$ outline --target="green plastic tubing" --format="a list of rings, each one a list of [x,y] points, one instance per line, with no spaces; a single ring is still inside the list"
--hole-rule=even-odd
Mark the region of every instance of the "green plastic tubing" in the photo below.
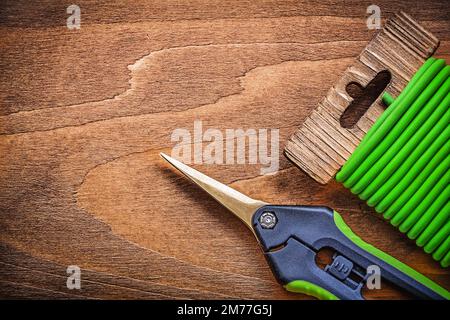
[[[441,265],[445,268],[449,266],[450,264],[450,251],[448,251],[444,258],[441,261]]]
[[[426,73],[429,68],[436,60],[435,58],[429,58],[424,64],[416,73],[405,88],[403,90],[398,97],[397,100],[403,99],[416,84],[422,76]],[[379,127],[381,127],[386,119],[387,119],[395,108],[390,108],[384,112],[377,120],[375,124],[372,127],[370,131],[366,133],[365,140],[369,140],[373,133],[377,131]],[[389,105],[393,103],[392,99],[387,99],[391,101],[386,105]],[[363,147],[362,140],[359,146]]]
[[[433,220],[422,233],[417,240],[416,243],[419,246],[423,247],[437,231],[442,226],[449,220],[450,208],[450,203],[447,203],[440,211]]]
[[[392,97],[389,93],[385,92],[382,97],[382,99],[383,103],[387,106],[390,106],[394,101],[395,100],[394,97]]]
[[[393,118],[391,122],[396,121],[392,125],[388,132],[384,132],[391,121],[391,119],[377,132],[373,136],[369,141],[367,147],[369,151],[369,145],[373,145],[368,156],[364,157],[358,166],[350,176],[343,183],[345,187],[350,188],[354,185],[356,181],[360,179],[367,171],[396,140],[404,131],[406,127],[423,107],[426,102],[431,98],[450,75],[450,66],[441,69],[440,73],[430,82],[424,82],[425,89],[413,103],[408,103],[410,100],[401,101],[398,110],[402,107],[406,108],[406,112],[397,118]],[[450,80],[444,86],[443,90],[448,90],[450,85]],[[376,136],[379,131],[381,133],[377,136],[382,138],[377,140]],[[411,91],[410,96],[413,96],[414,91]],[[420,79],[417,85],[421,84]],[[438,62],[437,60],[431,68]],[[391,115],[394,116],[395,110]],[[391,106],[392,106],[396,103],[394,102]],[[428,75],[427,73],[424,77]]]
[[[396,140],[389,146],[389,140],[384,141],[387,145],[387,150],[381,150],[382,156],[378,159],[374,165],[368,168],[361,165],[355,173],[363,170],[367,170],[365,174],[360,173],[360,179],[351,189],[352,192],[358,194],[364,191],[367,185],[373,182],[372,188],[379,188],[381,184],[379,180],[384,180],[388,177],[378,173],[383,170],[396,155],[400,155],[397,161],[398,164],[404,160],[418,143],[424,138],[431,128],[442,116],[448,108],[444,99],[450,88],[450,77],[446,82],[423,108]],[[379,181],[374,181],[376,175]],[[383,146],[382,142],[379,147]],[[395,150],[399,150],[398,154]]]
[[[443,59],[429,58],[419,70],[396,99],[386,92],[381,99],[388,107],[376,121],[347,161],[336,175],[336,180],[364,200],[393,225],[412,239],[444,267],[450,266],[450,128],[450,68]]]
[[[407,202],[422,185],[425,180],[430,181],[426,178],[433,174],[436,168],[440,169],[439,174],[434,174],[433,177],[440,177],[450,164],[450,158],[447,157],[448,153],[447,151],[449,146],[447,142],[430,161],[415,179],[410,179],[410,175],[408,174],[399,182],[398,189],[394,188],[375,208],[377,212],[384,212],[384,217],[388,219],[392,218],[396,212],[398,212]],[[392,203],[388,208],[385,203],[385,202]],[[404,190],[404,192],[397,192],[400,190]],[[395,200],[392,202],[388,200]]]
[[[377,190],[369,189],[374,192],[367,201],[369,206],[375,206],[383,199],[386,194],[396,187],[399,181],[408,173],[414,178],[423,168],[429,161],[432,157],[443,145],[448,139],[448,135],[443,132],[447,128],[450,117],[450,111],[447,110],[446,115],[440,119],[440,120],[431,130],[428,135],[434,141],[430,146],[428,141],[422,140],[413,152],[406,158],[405,162],[401,163],[398,169],[394,172],[389,171],[385,174],[389,175],[389,179]],[[370,184],[368,188],[372,188]],[[401,154],[396,156],[401,157]]]
[[[420,218],[408,232],[407,234],[410,239],[416,239],[425,228],[429,224],[439,211],[447,202],[450,197],[450,185],[447,185],[446,189],[442,192],[430,207],[423,214]],[[400,228],[401,232],[402,230],[401,226]]]
[[[427,212],[428,208],[430,208],[434,203],[438,203],[440,209],[442,200],[436,201],[436,200],[440,195],[447,196],[447,199],[445,199],[445,202],[448,198],[448,190],[446,193],[446,189],[449,190],[449,180],[448,178],[449,172],[447,172],[446,176],[438,182],[425,197],[422,202],[418,205],[416,207],[399,226],[400,231],[404,233],[408,231],[411,227],[419,221],[423,214]],[[398,220],[394,221],[395,218],[397,218],[397,214],[391,221],[392,224],[396,226],[399,224]]]
[[[450,156],[446,156],[448,157],[441,163],[439,165],[424,182],[417,181],[422,184],[420,186],[417,190],[412,196],[408,197],[407,201],[394,213],[391,222],[394,226],[398,226],[419,204],[426,203],[424,199],[432,190],[433,186],[439,186],[438,190],[438,194],[443,190],[450,180],[450,171],[446,170],[450,167]],[[386,213],[388,213],[391,208],[390,207]]]
[[[422,68],[427,67],[414,83],[410,84],[411,88],[408,88],[404,98],[400,95],[391,105],[386,112],[390,109],[393,111],[383,113],[371,129],[352,154],[347,161],[347,165],[343,166],[336,176],[337,181],[342,182],[346,180],[357,168],[366,157],[365,155],[374,149],[408,109],[413,102],[426,87],[445,66],[445,62],[442,58],[437,60],[432,61],[430,66],[427,61]],[[361,154],[361,149],[365,148],[365,152]],[[390,121],[385,121],[387,117]]]
[[[442,242],[442,244],[435,253],[437,257],[442,258],[442,257],[448,250],[448,244],[446,244],[447,240],[450,239],[449,235],[450,233],[450,221],[447,221],[447,222],[443,228],[434,236],[432,238],[425,246],[424,249],[425,252],[429,253],[433,252]]]
[[[444,254],[448,252],[450,248],[450,236],[447,236],[446,240],[442,243],[440,247],[434,252],[432,256],[433,258],[434,259],[438,261],[444,256]],[[428,253],[431,253],[432,251],[433,250],[429,250]],[[425,252],[427,250],[425,246]],[[447,231],[448,233],[448,230]]]

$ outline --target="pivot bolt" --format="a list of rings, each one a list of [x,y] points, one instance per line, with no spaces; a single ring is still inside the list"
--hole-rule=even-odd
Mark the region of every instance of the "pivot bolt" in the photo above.
[[[277,218],[274,213],[270,212],[264,212],[260,217],[259,221],[263,229],[273,229],[277,222]]]

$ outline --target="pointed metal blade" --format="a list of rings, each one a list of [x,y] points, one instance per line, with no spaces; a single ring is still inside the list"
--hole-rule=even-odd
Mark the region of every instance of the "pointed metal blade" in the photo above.
[[[173,166],[199,186],[244,222],[253,232],[252,223],[252,217],[256,210],[263,206],[267,205],[267,203],[257,200],[251,198],[219,182],[194,169],[171,157],[163,153],[159,154]]]

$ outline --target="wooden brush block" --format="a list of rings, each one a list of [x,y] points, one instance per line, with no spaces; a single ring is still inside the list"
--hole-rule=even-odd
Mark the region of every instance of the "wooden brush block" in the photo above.
[[[385,108],[381,100],[382,93],[356,123],[353,127],[347,128],[341,127],[341,117],[353,99],[347,91],[347,84],[358,83],[365,88],[376,75],[385,70],[390,71],[391,79],[385,91],[395,97],[399,94],[426,59],[432,55],[439,45],[439,40],[404,12],[400,12],[386,22],[385,26],[370,42],[352,65],[347,68],[343,75],[306,119],[299,129],[288,140],[285,149],[285,156],[321,184],[325,184],[333,177],[346,161]]]

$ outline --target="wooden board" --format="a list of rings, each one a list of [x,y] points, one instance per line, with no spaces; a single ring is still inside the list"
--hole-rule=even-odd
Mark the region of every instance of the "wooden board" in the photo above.
[[[81,30],[68,30],[65,25],[67,6],[59,1],[42,1],[39,5],[29,1],[1,2],[0,10],[0,298],[137,298],[141,299],[194,298],[304,299],[308,297],[285,292],[275,281],[256,243],[244,225],[200,190],[166,166],[157,154],[172,151],[170,136],[175,128],[193,129],[194,119],[202,119],[204,128],[280,128],[280,141],[286,141],[363,49],[375,33],[366,28],[366,8],[372,2],[324,1],[142,1],[133,2],[81,1]],[[275,175],[261,176],[260,165],[194,165],[197,169],[253,197],[272,203],[329,205],[341,213],[352,229],[366,240],[407,263],[449,289],[449,273],[335,181],[323,187],[281,156],[280,169]],[[450,58],[450,31],[446,3],[438,1],[378,1],[384,18],[403,8],[442,41],[437,56]],[[70,264],[81,267],[81,290],[68,290],[66,269]],[[398,298],[402,296],[390,289],[367,293],[370,298]]]
[[[342,76],[331,88],[323,99],[312,112],[295,133],[291,136],[286,144],[285,151],[287,157],[317,181],[324,184],[329,182],[348,159],[372,125],[381,114],[385,108],[381,99],[381,92],[385,91],[395,97],[400,93],[425,60],[433,54],[439,45],[439,40],[416,21],[404,12],[400,12],[386,22],[385,26],[370,42],[354,62],[345,71]],[[370,82],[381,72],[388,72],[387,86],[385,90],[379,90],[378,98],[365,110],[359,119],[354,119],[353,125],[346,125],[343,121],[344,114],[355,101],[348,91],[347,86],[353,83],[357,83],[363,88],[367,88]]]

